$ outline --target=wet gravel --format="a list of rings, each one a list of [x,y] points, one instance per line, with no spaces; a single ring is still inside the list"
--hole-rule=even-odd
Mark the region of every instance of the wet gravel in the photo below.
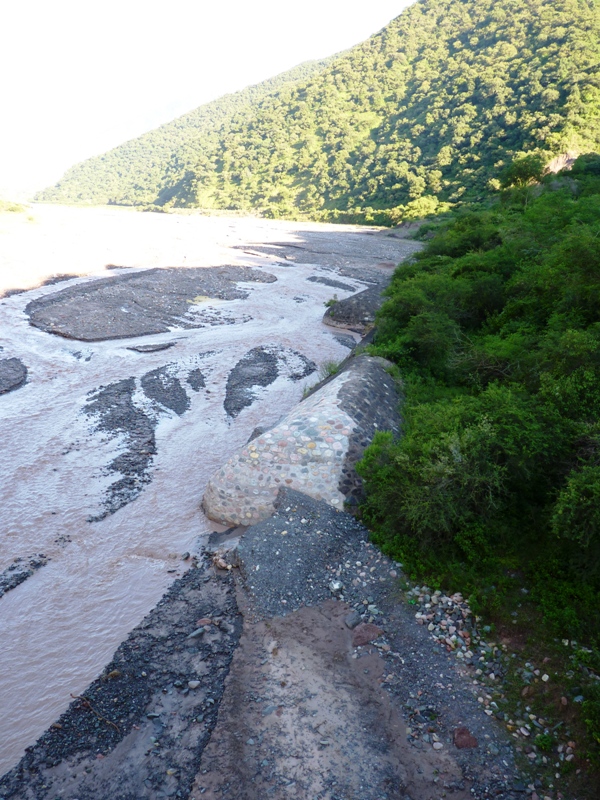
[[[168,367],[160,367],[144,375],[141,380],[141,387],[148,398],[157,402],[180,416],[190,409],[190,400],[178,377],[169,373]],[[194,375],[191,380],[196,380]]]
[[[40,553],[26,558],[17,557],[12,564],[0,573],[0,599],[9,591],[15,588],[33,575],[36,570],[46,565],[49,560],[44,554]]]
[[[259,525],[214,536],[200,567],[192,567],[118,650],[101,675],[0,782],[0,800],[110,800],[173,797],[277,798],[308,795],[319,800],[437,800],[442,797],[520,800],[532,792],[515,765],[512,739],[481,699],[482,688],[473,682],[474,668],[455,658],[449,647],[437,645],[405,599],[401,567],[381,554],[368,540],[368,531],[352,516],[292,490],[280,490],[275,515]],[[243,645],[236,651],[242,626],[239,607],[244,615]]]
[[[120,476],[106,490],[102,511],[90,521],[98,521],[136,499],[152,478],[151,468],[156,449],[155,429],[162,415],[171,413],[181,416],[189,410],[191,405],[189,391],[198,392],[206,386],[206,371],[198,367],[187,369],[176,361],[150,371],[139,378],[131,377],[97,389],[89,395],[83,411],[92,423],[94,430],[112,438],[118,437],[125,446],[122,452],[107,465],[106,471]],[[198,354],[199,359],[213,354],[214,350]]]
[[[175,583],[153,611],[131,633],[99,677],[88,688],[28,751],[19,764],[0,780],[0,799],[53,800],[57,797],[84,800],[140,800],[144,798],[187,797],[203,751],[211,736],[223,692],[223,685],[241,630],[241,618],[237,609],[231,576],[226,572],[216,573],[208,563],[192,568]]]
[[[322,276],[311,276],[306,279],[311,282],[320,283],[329,287],[351,292],[355,291],[355,287],[349,284],[330,278]]]
[[[358,644],[353,657],[361,659],[375,652],[385,661],[382,685],[401,709],[407,723],[407,742],[422,753],[431,750],[451,753],[461,767],[463,785],[438,787],[450,794],[467,786],[471,797],[515,800],[527,791],[527,783],[515,765],[512,740],[498,720],[485,713],[486,706],[479,700],[481,690],[473,684],[471,673],[444,647],[432,646],[427,629],[416,623],[413,610],[402,601],[401,569],[378,551],[368,540],[368,531],[353,517],[291,490],[281,490],[273,517],[247,530],[237,549],[240,571],[247,588],[247,614],[249,619],[260,620],[289,615],[301,609],[334,598],[349,605],[346,624],[358,634],[372,626],[381,633],[366,644]],[[457,747],[456,732],[464,728],[476,742],[476,747]]]
[[[116,473],[121,476],[107,489],[101,513],[93,517],[90,521],[100,520],[132,501],[140,494],[144,486],[150,482],[149,468],[153,457],[157,452],[155,434],[156,420],[135,405],[133,399],[136,388],[136,380],[132,377],[98,389],[89,396],[85,411],[86,415],[92,420],[96,431],[104,433],[111,437],[119,436],[124,438],[125,448],[107,467],[108,473]]]

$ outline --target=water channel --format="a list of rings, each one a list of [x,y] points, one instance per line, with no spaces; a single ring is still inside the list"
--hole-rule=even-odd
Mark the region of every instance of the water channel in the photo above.
[[[145,214],[124,210],[35,207],[31,219],[0,220],[0,359],[19,358],[29,370],[26,384],[0,397],[0,574],[48,561],[0,599],[0,775],[9,768],[109,661],[115,648],[186,568],[182,553],[198,553],[210,532],[219,528],[202,514],[200,503],[208,478],[257,428],[275,424],[319,377],[305,365],[343,360],[355,335],[322,325],[324,303],[336,294],[340,299],[367,287],[374,272],[386,273],[416,246],[383,232],[347,227],[238,218]],[[191,298],[187,326],[172,325],[164,333],[99,341],[78,341],[31,326],[26,308],[31,301],[112,276],[114,280],[155,267],[216,267],[222,265],[246,266],[277,279],[271,282],[248,281],[235,284],[245,297],[230,300]],[[144,473],[130,479],[128,493],[109,501],[119,474],[112,466],[131,450],[131,435],[97,410],[94,400],[105,387],[129,386],[130,410],[153,426],[154,449],[146,452]],[[256,348],[266,349],[277,363],[277,376],[267,385],[250,385],[249,403],[234,417],[224,409],[228,381],[237,363]],[[183,407],[177,408],[148,389],[148,376],[184,391]],[[73,276],[58,283],[38,285],[53,275]],[[148,351],[151,345],[171,345],[168,349]]]

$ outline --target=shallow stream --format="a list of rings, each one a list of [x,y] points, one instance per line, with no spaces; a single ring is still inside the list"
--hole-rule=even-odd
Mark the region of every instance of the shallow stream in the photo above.
[[[186,569],[183,553],[198,553],[215,525],[203,515],[200,504],[208,478],[257,428],[274,425],[302,396],[304,387],[317,383],[319,366],[348,355],[349,334],[322,325],[323,305],[335,293],[341,299],[365,287],[360,265],[385,272],[411,249],[411,245],[368,230],[255,220],[143,214],[117,210],[89,210],[42,207],[33,211],[35,221],[0,224],[0,290],[32,285],[56,273],[85,275],[0,298],[0,358],[19,358],[28,368],[27,384],[0,397],[0,572],[18,570],[43,554],[48,561],[0,599],[0,774],[7,770],[100,671],[124,637],[158,601],[171,582]],[[58,336],[31,326],[24,308],[34,299],[110,275],[123,276],[147,267],[217,266],[221,264],[245,265],[276,277],[275,283],[241,283],[246,299],[212,301],[201,298],[190,304],[189,320],[207,319],[205,327],[171,327],[167,333],[86,343]],[[113,467],[131,457],[132,433],[121,426],[110,427],[111,414],[100,415],[93,403],[100,389],[127,382],[135,388],[124,395],[139,419],[149,420],[155,445],[145,452],[144,468],[129,473],[125,491],[111,500],[115,482],[124,475]],[[272,383],[245,385],[247,404],[233,417],[224,408],[228,380],[238,361],[258,347],[278,365]],[[292,243],[299,253],[293,260],[251,248],[275,242]],[[147,390],[149,373],[165,384],[165,397]],[[139,353],[129,347],[172,343],[170,349]],[[182,408],[168,401],[168,389],[174,387],[185,396]],[[350,290],[315,281],[314,277],[344,281]],[[105,270],[106,263],[126,268]]]

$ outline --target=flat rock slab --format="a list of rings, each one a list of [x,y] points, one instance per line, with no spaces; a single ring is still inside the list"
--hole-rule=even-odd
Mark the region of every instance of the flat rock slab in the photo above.
[[[26,366],[17,358],[10,358],[6,359],[0,359],[0,395],[17,389],[24,385],[27,379],[28,371]]]
[[[202,754],[216,721],[225,679],[242,627],[229,572],[215,575],[211,567],[192,568],[176,582],[154,610],[134,629],[99,677],[40,738],[13,769],[0,779],[0,796],[6,800],[52,800],[59,796],[65,800],[136,800],[188,796]],[[187,638],[198,626],[198,620],[210,621],[201,637]]]
[[[298,381],[318,370],[316,364],[308,359],[302,354],[292,349],[279,346],[261,346],[252,349],[242,357],[228,376],[224,406],[225,410],[230,417],[237,417],[242,410],[252,404],[256,396],[256,390],[270,385],[281,375],[293,381]]]
[[[25,309],[32,325],[46,332],[84,341],[98,341],[165,333],[176,327],[189,329],[232,322],[226,313],[213,308],[202,313],[201,305],[210,300],[225,300],[246,299],[249,290],[236,287],[239,282],[271,283],[277,281],[274,275],[250,267],[225,266],[209,268],[177,268],[153,269],[86,282],[39,298],[29,303]]]
[[[376,314],[383,303],[382,293],[384,286],[373,286],[348,298],[339,301],[328,308],[323,317],[323,322],[328,325],[348,329],[363,335],[373,328]]]
[[[126,349],[143,354],[147,353],[151,353],[158,352],[168,349],[175,346],[176,342],[167,342],[154,344],[131,346]]]
[[[361,355],[350,360],[341,372],[302,402],[274,428],[250,442],[228,461],[210,480],[203,499],[203,507],[208,516],[223,524],[251,525],[265,519],[273,512],[275,500],[281,486],[294,489],[341,509],[348,497],[354,502],[360,492],[361,484],[354,467],[377,430],[390,430],[398,435],[401,421],[398,410],[399,398],[392,379],[385,370],[387,363],[382,359]]]
[[[322,232],[306,230],[299,232],[297,241],[293,243],[286,241],[237,246],[250,254],[259,254],[273,257],[288,262],[290,266],[296,263],[306,263],[317,264],[322,268],[328,268],[335,271],[337,276],[356,278],[366,283],[379,283],[382,278],[382,271],[394,266],[401,260],[410,256],[422,248],[422,244],[414,241],[392,239],[387,231],[374,230],[356,231],[347,230],[337,233]]]

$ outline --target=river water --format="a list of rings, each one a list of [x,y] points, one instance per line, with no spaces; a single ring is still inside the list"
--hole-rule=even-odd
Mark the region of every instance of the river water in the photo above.
[[[312,224],[275,222],[243,218],[142,214],[120,209],[75,209],[42,206],[32,209],[33,220],[17,214],[0,220],[0,289],[30,288],[0,299],[0,358],[20,358],[28,369],[28,382],[20,389],[0,396],[0,573],[16,562],[44,553],[49,562],[0,599],[0,774],[7,770],[66,707],[94,679],[127,634],[158,601],[172,581],[187,567],[180,554],[199,551],[211,531],[220,529],[203,515],[200,503],[208,478],[245,441],[255,427],[273,425],[301,398],[304,387],[317,381],[316,373],[297,381],[281,374],[271,385],[254,390],[254,402],[232,420],[223,408],[227,378],[238,361],[253,348],[265,345],[301,354],[318,365],[343,358],[349,353],[338,332],[321,324],[324,304],[335,293],[341,298],[353,293],[306,279],[329,276],[346,263],[344,282],[357,291],[362,288],[360,264],[385,271],[407,254],[412,245],[368,230]],[[107,263],[127,268],[120,275],[146,267],[242,265],[262,268],[277,278],[277,282],[247,284],[248,298],[213,305],[226,310],[233,323],[194,329],[173,328],[166,334],[88,343],[48,334],[30,325],[24,310],[30,300],[110,274]],[[100,431],[87,410],[90,394],[100,387],[140,376],[166,365],[183,373],[200,366],[207,382],[202,390],[188,392],[191,407],[182,415],[154,403],[156,448],[145,483],[133,501],[99,520],[108,488],[116,476],[106,468],[128,445],[121,432]],[[256,251],[257,244],[292,243],[299,255],[291,261]],[[133,345],[175,342],[170,350],[142,354],[128,349]],[[80,275],[64,283],[39,287],[40,280],[56,274]],[[141,409],[147,401],[139,392],[132,400]]]

